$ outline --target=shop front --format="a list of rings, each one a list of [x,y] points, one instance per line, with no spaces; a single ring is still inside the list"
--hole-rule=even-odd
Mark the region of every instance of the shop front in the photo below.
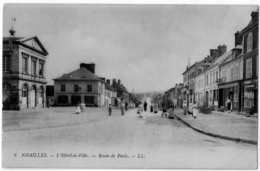
[[[258,80],[256,79],[254,80],[252,80],[244,81],[243,92],[243,112],[246,112],[250,110],[253,110],[254,113],[257,113],[258,111]]]
[[[223,106],[226,107],[227,107],[227,99],[229,98],[231,100],[232,104],[232,110],[235,111],[241,111],[241,86],[239,81],[235,81],[237,82],[228,83],[220,85],[219,86],[219,107]]]

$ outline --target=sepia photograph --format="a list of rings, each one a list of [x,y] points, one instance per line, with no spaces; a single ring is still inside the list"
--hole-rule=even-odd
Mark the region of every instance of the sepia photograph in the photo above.
[[[3,14],[2,19],[2,133],[2,168],[37,169],[148,169],[221,169],[256,170],[258,166],[258,119],[259,27],[259,4],[238,5],[232,4],[105,4],[59,4],[7,3],[2,5]]]

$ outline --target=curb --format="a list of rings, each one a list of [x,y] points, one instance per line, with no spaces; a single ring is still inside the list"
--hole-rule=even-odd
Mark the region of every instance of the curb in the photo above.
[[[196,131],[203,134],[211,136],[217,138],[219,138],[232,141],[241,142],[250,144],[257,145],[257,141],[251,140],[249,140],[237,138],[230,137],[216,134],[206,132],[202,130],[190,125],[190,124],[186,122],[178,116],[177,115],[173,115],[180,120],[185,124]]]

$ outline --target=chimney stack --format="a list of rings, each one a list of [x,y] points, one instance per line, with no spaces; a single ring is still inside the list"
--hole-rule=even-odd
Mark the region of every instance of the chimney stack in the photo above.
[[[118,83],[120,86],[121,83],[120,79],[118,79]]]
[[[238,30],[235,34],[235,47],[238,45],[242,45],[242,36],[241,38],[240,33]]]
[[[110,86],[110,80],[108,79],[106,81]]]
[[[105,78],[104,77],[100,77],[101,80],[105,81]]]
[[[93,63],[87,64],[85,63],[81,63],[80,66],[80,68],[85,68],[94,74],[95,74],[95,64]]]
[[[227,46],[225,44],[221,46],[220,44],[218,47],[219,56],[223,55],[226,51],[227,50]]]

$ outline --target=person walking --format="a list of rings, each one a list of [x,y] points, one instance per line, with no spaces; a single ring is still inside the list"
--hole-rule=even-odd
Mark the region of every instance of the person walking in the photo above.
[[[198,118],[198,107],[196,101],[194,101],[193,108],[193,116],[195,120],[197,116]]]
[[[154,105],[154,113],[158,113],[158,104],[156,102]]]
[[[123,100],[121,103],[121,114],[124,115],[125,113],[125,104]]]
[[[76,112],[76,114],[80,114],[81,110],[80,107],[80,103],[77,103],[76,108],[75,114]]]
[[[174,104],[171,104],[169,107],[169,114],[168,118],[170,119],[174,119]]]
[[[148,102],[144,101],[144,109],[145,113],[147,109],[147,103]]]
[[[126,112],[128,109],[128,102],[126,100],[125,107]]]
[[[230,98],[228,96],[227,101],[227,103],[226,101],[228,109],[228,110],[230,114],[230,110],[232,113],[232,102]]]
[[[153,112],[153,104],[151,102],[150,111],[152,114]]]
[[[109,104],[109,107],[108,110],[110,116],[112,113],[112,106],[113,105]]]
[[[139,114],[139,118],[140,118],[144,117],[142,115],[143,109],[142,104],[140,104],[138,109],[137,114]]]

